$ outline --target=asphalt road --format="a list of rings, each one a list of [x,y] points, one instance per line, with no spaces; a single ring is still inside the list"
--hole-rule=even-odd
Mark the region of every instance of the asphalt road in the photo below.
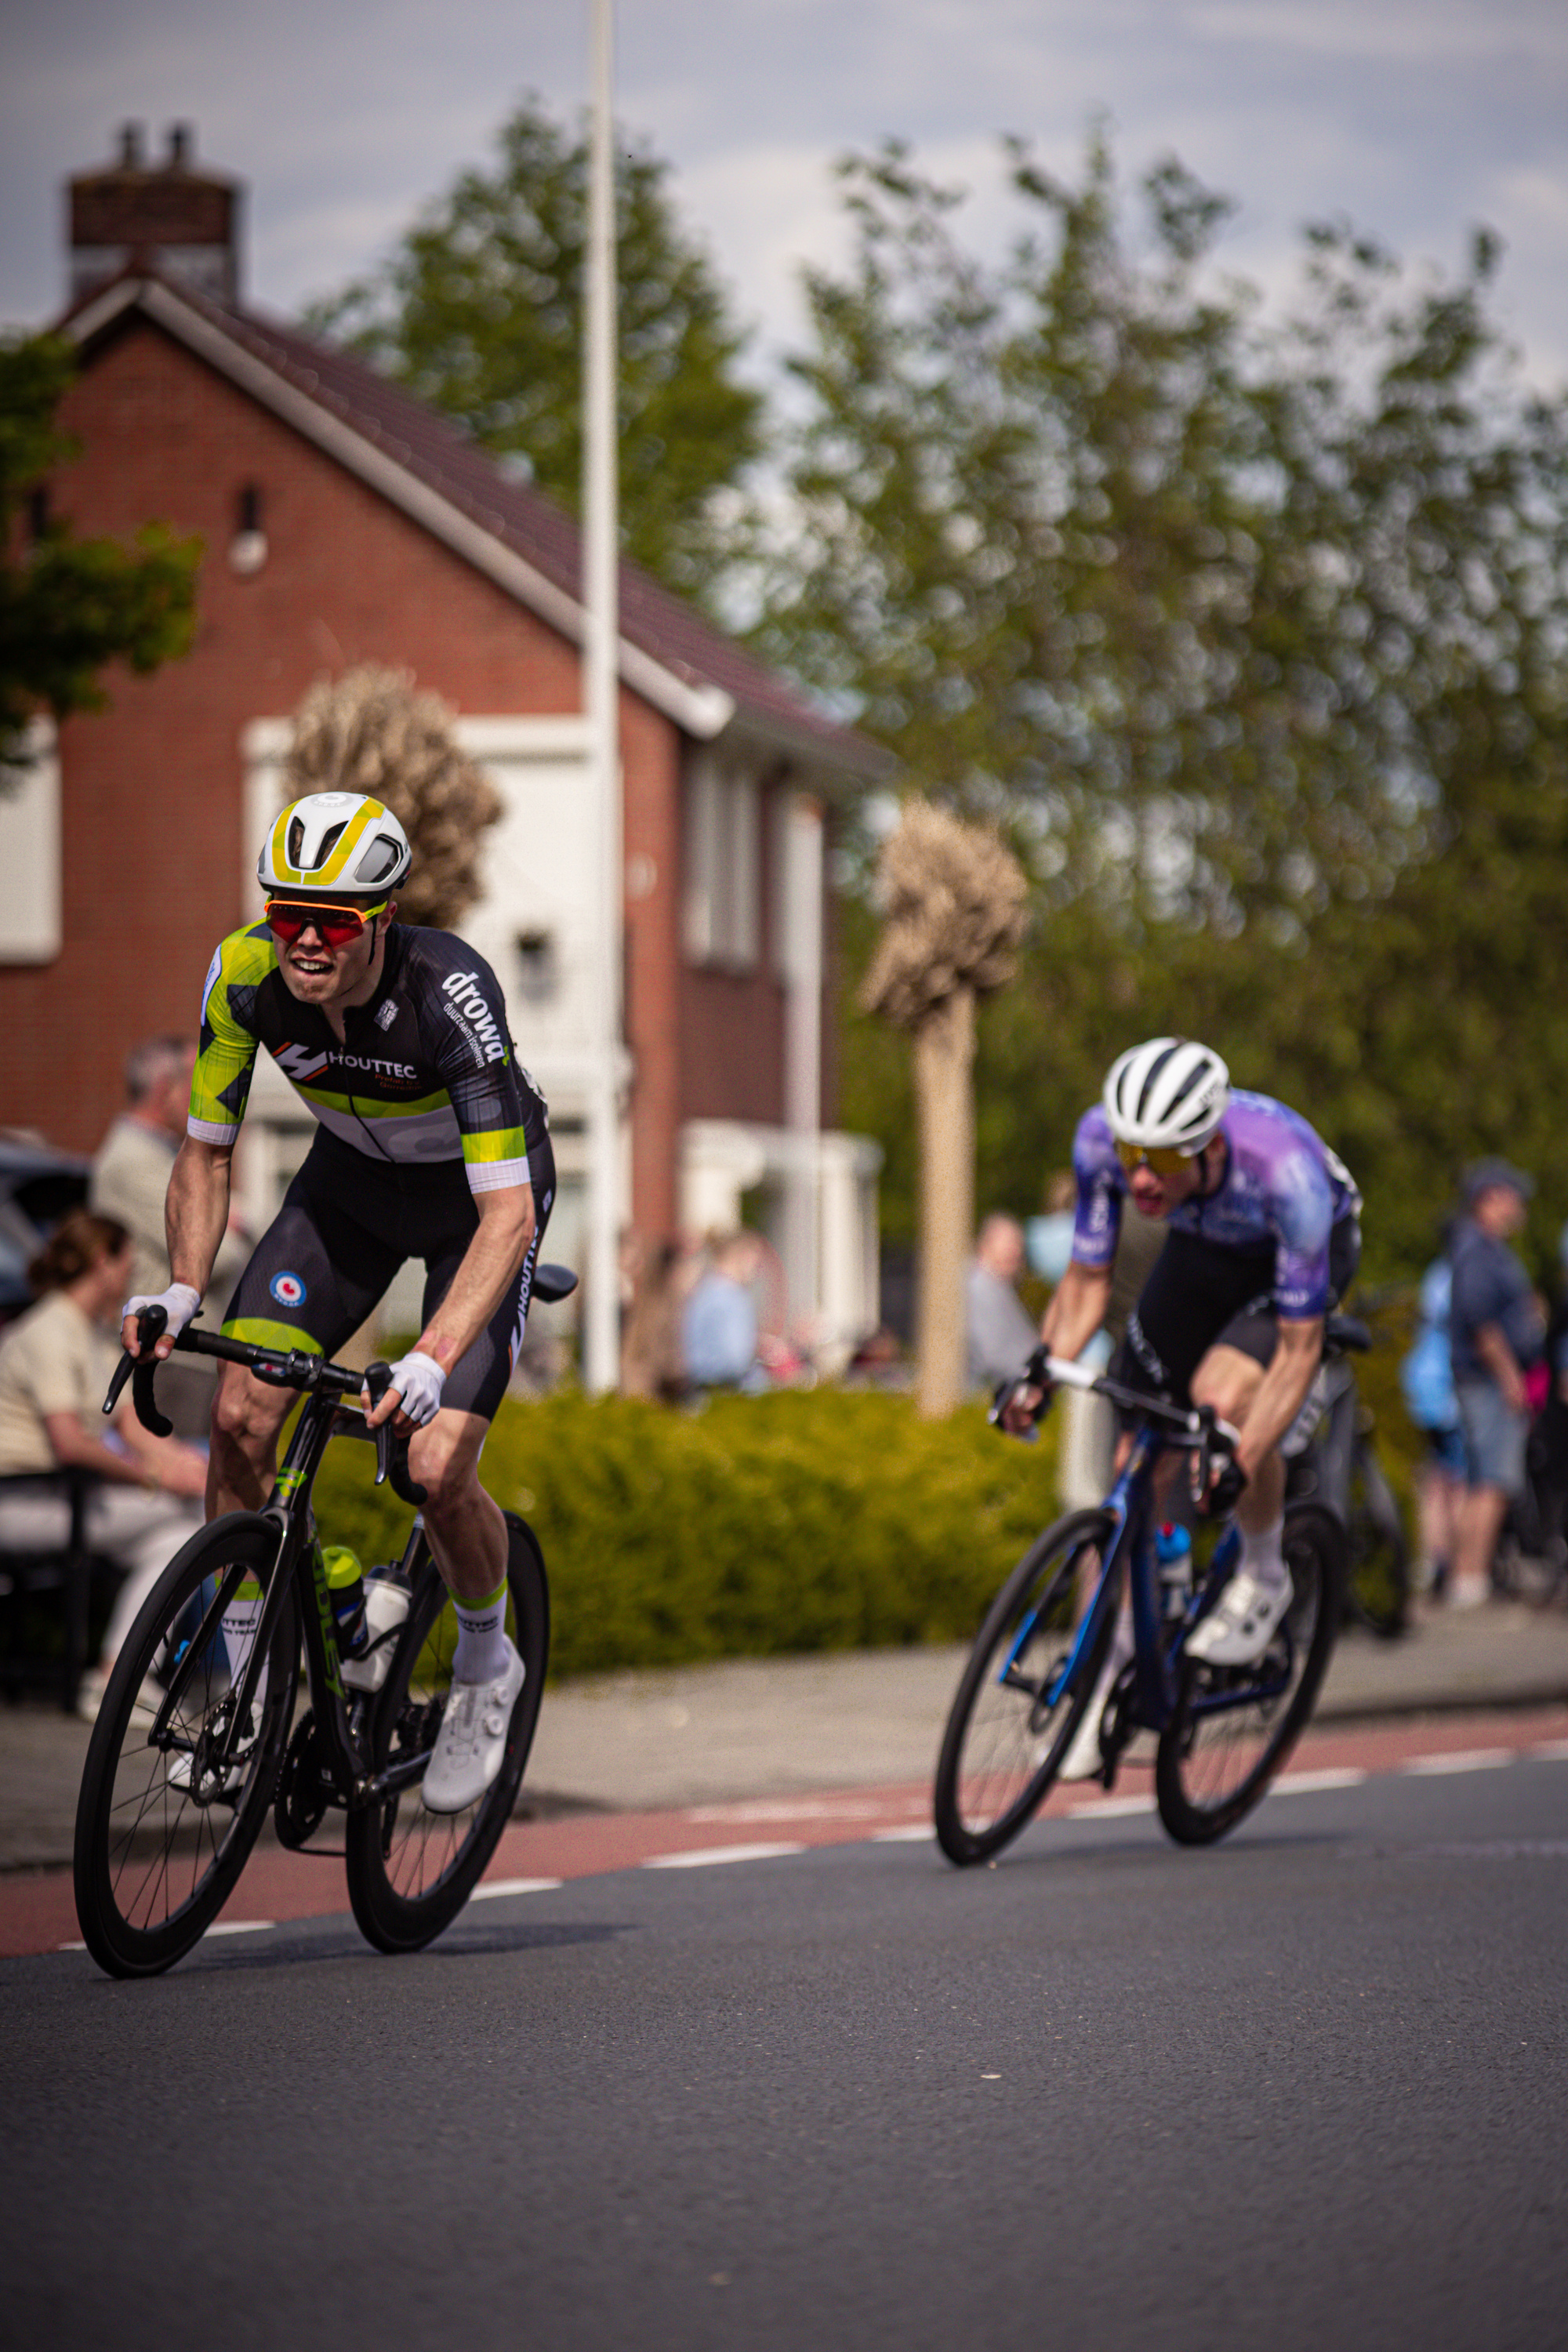
[[[1268,2352],[1548,2347],[1568,2341],[1568,2098],[1563,1960],[1568,1937],[1568,1759],[1538,1756],[1497,1769],[1387,1776],[1278,1799],[1228,1843],[1205,1854],[1175,1850],[1148,1815],[1040,1824],[994,1869],[954,1874],[921,1842],[846,1844],[717,1866],[618,1871],[475,1905],[439,1947],[414,1960],[377,1959],[342,1919],[213,1938],[168,1979],[116,1986],[71,1952],[0,1963],[5,2127],[0,2166],[0,2339],[32,2345],[315,2347],[1266,2347]]]

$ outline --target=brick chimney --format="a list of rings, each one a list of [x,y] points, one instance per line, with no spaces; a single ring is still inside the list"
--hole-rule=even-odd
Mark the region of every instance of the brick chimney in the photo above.
[[[150,165],[143,157],[142,125],[130,123],[121,130],[118,161],[107,168],[73,176],[69,183],[69,297],[73,303],[135,260],[179,272],[212,299],[232,304],[238,296],[237,239],[242,186],[235,180],[193,168],[194,139],[190,125],[171,125],[164,161]]]

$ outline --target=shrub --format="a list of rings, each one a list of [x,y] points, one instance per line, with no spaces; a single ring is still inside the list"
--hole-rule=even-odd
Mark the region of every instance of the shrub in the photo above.
[[[483,1481],[502,1506],[519,1510],[537,1530],[550,1570],[553,1613],[552,1665],[563,1673],[969,1638],[1005,1571],[1056,1511],[1053,1444],[1026,1448],[997,1438],[975,1405],[942,1423],[919,1421],[908,1397],[821,1389],[753,1399],[721,1398],[696,1414],[620,1398],[588,1400],[576,1393],[503,1405],[484,1454]],[[331,1449],[316,1489],[322,1527],[367,1561],[394,1555],[407,1517],[387,1489],[374,1489],[369,1448],[342,1444]]]

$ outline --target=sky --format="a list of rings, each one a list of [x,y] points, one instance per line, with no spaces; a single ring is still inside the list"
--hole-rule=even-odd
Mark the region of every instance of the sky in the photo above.
[[[984,247],[1003,235],[996,135],[1022,133],[1058,172],[1077,174],[1089,122],[1107,113],[1127,175],[1171,152],[1239,205],[1221,251],[1226,264],[1276,293],[1289,282],[1303,222],[1345,214],[1411,261],[1457,269],[1479,222],[1500,233],[1507,249],[1498,310],[1542,387],[1568,383],[1568,0],[618,0],[617,115],[669,163],[679,214],[706,241],[740,316],[756,326],[752,368],[765,375],[802,333],[797,277],[803,260],[830,266],[847,250],[830,173],[834,158],[900,136],[933,176],[975,190],[971,235]],[[0,0],[0,323],[40,325],[61,306],[63,181],[110,158],[121,122],[143,121],[155,154],[176,120],[195,125],[198,157],[248,184],[245,291],[258,306],[286,314],[364,269],[462,167],[484,160],[500,121],[526,90],[567,115],[583,104],[587,84],[587,0]]]

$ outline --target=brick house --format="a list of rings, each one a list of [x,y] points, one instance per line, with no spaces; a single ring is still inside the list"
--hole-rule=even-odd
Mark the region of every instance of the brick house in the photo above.
[[[353,359],[238,306],[235,184],[194,170],[187,136],[176,131],[166,163],[149,170],[129,140],[118,167],[71,183],[73,305],[62,323],[81,358],[63,417],[80,451],[47,485],[49,503],[81,532],[128,535],[152,517],[205,541],[195,649],[151,678],[113,677],[111,709],[49,731],[24,793],[0,803],[0,1118],[79,1150],[93,1147],[119,1104],[121,1056],[142,1035],[190,1029],[215,940],[259,908],[252,870],[299,699],[314,679],[369,658],[404,667],[458,709],[460,737],[497,783],[506,812],[486,843],[484,894],[462,929],[500,974],[520,1049],[549,1097],[563,1186],[551,1253],[579,1255],[592,868],[581,680],[581,547],[575,524],[448,425]],[[880,756],[629,563],[619,583],[625,894],[622,1195],[630,1224],[648,1237],[732,1223],[750,1193],[785,1264],[791,1312],[841,1345],[877,1321],[875,1147],[834,1130],[826,836],[835,793],[880,772]],[[309,1117],[264,1055],[242,1143],[240,1192],[252,1221],[268,1216],[309,1140]]]

